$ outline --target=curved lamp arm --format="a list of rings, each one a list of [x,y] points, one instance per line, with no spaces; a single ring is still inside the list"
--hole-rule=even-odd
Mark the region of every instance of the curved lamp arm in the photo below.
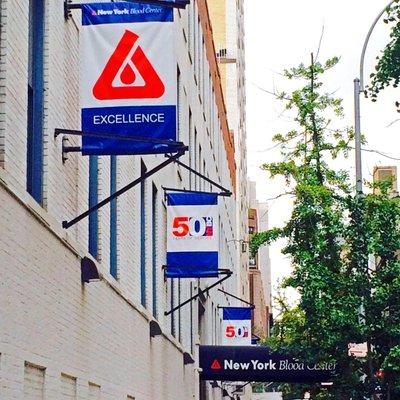
[[[389,2],[389,3],[380,13],[376,18],[370,28],[366,37],[363,47],[361,55],[360,64],[360,92],[364,92],[364,65],[366,50],[372,33],[376,25],[379,21],[383,15],[390,6],[398,0],[393,0]]]

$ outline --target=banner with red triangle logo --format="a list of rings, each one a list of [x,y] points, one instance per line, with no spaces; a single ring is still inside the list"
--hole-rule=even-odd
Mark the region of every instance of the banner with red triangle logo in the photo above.
[[[81,55],[81,115],[82,131],[92,134],[82,138],[82,154],[87,155],[117,155],[169,153],[177,151],[180,145],[176,142],[177,130],[177,94],[176,61],[174,51],[174,42],[173,9],[151,4],[118,2],[82,4]]]

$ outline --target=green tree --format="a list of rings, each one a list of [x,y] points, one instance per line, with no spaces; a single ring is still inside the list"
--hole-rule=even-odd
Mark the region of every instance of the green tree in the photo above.
[[[377,383],[376,372],[384,368],[388,372],[380,383],[384,394],[392,395],[397,385],[398,373],[391,366],[399,355],[398,314],[394,299],[398,294],[398,284],[394,277],[398,267],[396,252],[399,247],[399,201],[391,198],[389,192],[382,187],[380,194],[372,194],[365,197],[354,195],[346,171],[332,168],[334,160],[348,154],[353,137],[353,130],[332,128],[333,121],[343,116],[342,101],[322,91],[321,76],[337,64],[338,58],[333,58],[322,64],[314,61],[312,56],[310,66],[302,65],[285,71],[285,76],[290,80],[299,80],[304,85],[289,95],[281,92],[278,97],[286,101],[286,108],[295,113],[296,128],[285,134],[278,134],[274,138],[281,146],[283,158],[281,162],[265,164],[261,167],[273,177],[279,175],[284,176],[294,198],[293,212],[290,219],[283,227],[256,234],[251,241],[251,250],[254,254],[261,245],[283,237],[288,241],[282,253],[290,256],[293,268],[291,276],[286,279],[283,286],[296,288],[300,295],[298,307],[283,309],[268,344],[278,350],[283,350],[310,360],[337,361],[339,373],[333,386],[328,390],[316,385],[310,388],[313,398],[324,399],[364,399],[376,391]],[[368,342],[369,355],[364,361],[348,356],[348,343]],[[370,270],[368,261],[371,255],[379,259],[376,270]],[[289,392],[305,389],[291,385]]]
[[[366,87],[365,94],[368,98],[369,96],[373,102],[377,102],[378,95],[381,91],[390,86],[397,88],[400,83],[400,9],[399,0],[396,0],[387,10],[387,14],[384,20],[385,23],[391,25],[390,36],[389,42],[386,46],[381,55],[376,57],[377,61],[374,72],[370,74],[371,84]],[[398,100],[395,105],[400,113],[400,102]]]

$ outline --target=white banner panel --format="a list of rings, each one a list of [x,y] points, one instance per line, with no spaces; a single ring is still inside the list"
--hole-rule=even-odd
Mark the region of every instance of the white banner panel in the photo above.
[[[221,343],[222,345],[235,346],[251,345],[251,339],[252,335],[251,328],[251,324],[252,308],[248,307],[223,307],[223,318],[221,327],[222,329],[222,336]]]

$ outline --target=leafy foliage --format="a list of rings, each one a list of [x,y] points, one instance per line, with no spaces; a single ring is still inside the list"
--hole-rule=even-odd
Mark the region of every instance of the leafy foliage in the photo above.
[[[264,244],[269,244],[274,241],[283,236],[284,236],[283,230],[279,228],[275,228],[268,231],[256,233],[253,235],[250,244],[250,252],[252,256],[255,256],[260,246]]]
[[[375,68],[375,72],[370,75],[371,81],[370,85],[366,88],[365,93],[366,96],[371,98],[373,102],[377,101],[378,93],[391,85],[396,88],[400,85],[400,9],[399,0],[396,0],[387,10],[387,15],[383,22],[391,25],[390,40],[380,56],[377,57],[377,64]],[[400,102],[395,102],[399,112],[400,112]]]
[[[314,62],[313,57],[309,66],[304,65],[285,71],[287,79],[301,81],[304,85],[290,95],[285,93],[286,107],[295,113],[296,128],[285,134],[277,134],[274,139],[280,144],[283,158],[281,162],[265,164],[261,167],[273,177],[279,175],[284,177],[294,196],[293,213],[285,226],[256,234],[251,241],[251,250],[254,255],[260,246],[280,238],[288,240],[283,252],[291,258],[293,271],[282,286],[295,288],[300,294],[299,304],[294,308],[288,307],[282,298],[277,299],[282,311],[266,344],[277,350],[283,350],[306,359],[337,362],[339,374],[334,385],[328,390],[317,385],[309,387],[314,399],[363,399],[375,393],[378,382],[384,394],[400,395],[396,390],[400,383],[399,372],[394,366],[400,356],[400,307],[397,303],[400,295],[400,266],[397,251],[400,247],[400,204],[398,198],[392,198],[388,184],[383,183],[367,196],[354,195],[346,171],[333,169],[331,165],[334,158],[347,156],[353,136],[352,128],[331,129],[331,120],[343,117],[341,100],[322,92],[321,74],[337,64],[338,58],[332,58],[323,64]],[[348,355],[348,343],[365,343],[368,347],[368,356],[363,360]],[[287,395],[299,393],[305,388],[297,385],[284,385]],[[375,375],[380,369],[387,372],[380,381]],[[369,268],[369,259],[377,259],[376,268]]]

